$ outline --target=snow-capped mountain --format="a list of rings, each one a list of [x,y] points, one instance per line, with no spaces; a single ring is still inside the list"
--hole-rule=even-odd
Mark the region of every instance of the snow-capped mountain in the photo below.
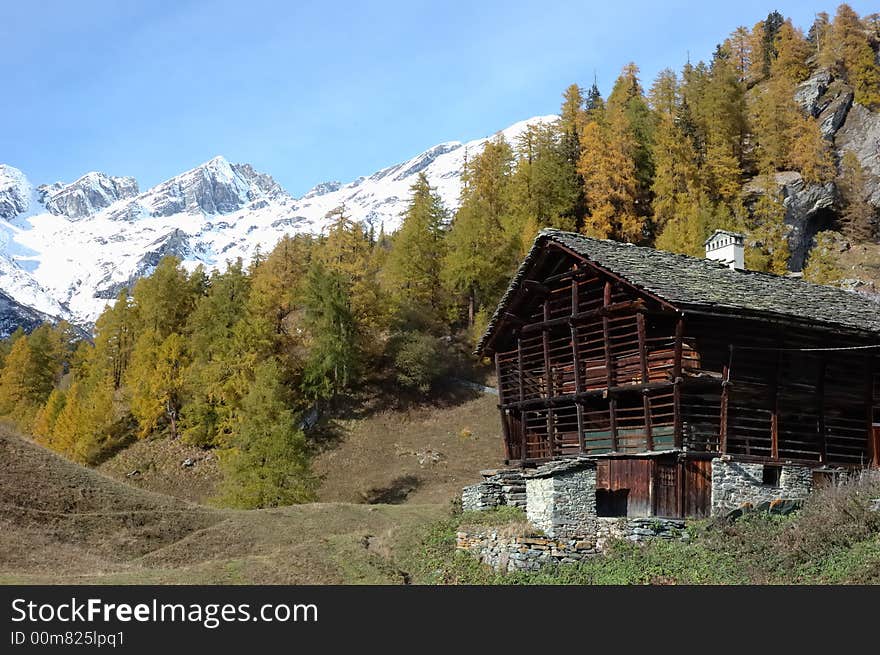
[[[17,304],[22,318],[46,315],[89,326],[122,289],[130,287],[137,278],[149,274],[164,254],[175,254],[191,269],[202,263],[210,269],[240,257],[248,260],[258,247],[265,253],[285,234],[322,231],[326,225],[326,213],[344,203],[351,217],[391,232],[397,228],[417,174],[423,171],[450,210],[458,207],[460,175],[465,158],[480,151],[488,139],[439,144],[409,160],[348,183],[328,182],[317,185],[299,199],[291,196],[269,175],[255,171],[249,164],[234,164],[219,156],[141,193],[135,179],[92,172],[69,184],[59,182],[34,186],[20,170],[0,163],[0,291],[1,337],[17,324],[10,307]],[[500,132],[511,142],[531,124],[551,122],[556,116],[540,116],[513,125]]]

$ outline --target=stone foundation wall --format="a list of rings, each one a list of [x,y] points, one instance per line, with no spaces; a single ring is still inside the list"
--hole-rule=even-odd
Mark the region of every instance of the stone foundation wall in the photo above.
[[[491,566],[497,571],[506,572],[537,570],[546,565],[576,563],[585,558],[599,553],[594,540],[556,539],[539,536],[505,536],[496,531],[481,533],[457,532],[457,549],[470,552],[482,562]]]
[[[569,538],[574,539],[594,533],[597,515],[595,486],[596,482],[595,465],[593,461],[576,459],[547,464],[523,475],[526,481],[526,514],[531,525],[548,536],[554,538]]]
[[[468,552],[499,572],[534,571],[548,565],[572,564],[603,553],[615,539],[642,542],[654,539],[688,539],[684,521],[668,519],[640,518],[601,518],[596,519],[594,534],[578,539],[551,538],[539,535],[508,535],[501,529],[474,532],[458,531],[456,549]]]
[[[600,517],[597,523],[596,534],[596,545],[599,550],[604,550],[612,540],[625,540],[633,542],[641,542],[657,538],[666,540],[679,539],[687,542],[690,537],[686,531],[686,520],[646,517],[648,518]]]
[[[521,469],[492,469],[480,472],[484,478],[482,482],[465,487],[462,492],[462,506],[465,511],[479,511],[491,509],[498,506],[507,505],[526,509],[526,488]]]
[[[754,505],[764,502],[782,499],[801,500],[807,497],[812,491],[812,469],[808,467],[785,464],[781,466],[778,485],[763,484],[764,464],[731,461],[724,458],[712,459],[712,514],[722,514],[748,503]]]

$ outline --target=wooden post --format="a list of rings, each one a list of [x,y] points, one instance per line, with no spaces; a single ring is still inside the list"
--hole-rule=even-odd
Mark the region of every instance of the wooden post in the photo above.
[[[516,336],[517,342],[518,380],[519,394],[519,400],[521,404],[524,400],[524,378],[523,365],[522,342],[520,334],[518,332]],[[527,424],[523,410],[520,410],[520,430],[521,452],[521,465],[525,466],[525,461],[527,458],[527,442],[526,438],[527,430]]]
[[[729,358],[727,364],[723,365],[722,375],[720,407],[719,442],[719,451],[722,455],[727,453],[727,435],[728,429],[729,397],[730,393],[732,364],[734,346],[730,343],[729,348]]]
[[[821,353],[819,363],[819,369],[815,395],[815,402],[817,414],[817,439],[820,455],[820,460],[822,464],[827,464],[827,439],[825,421],[824,403],[825,375],[827,363],[826,356]]]
[[[873,354],[868,356],[865,367],[866,369],[865,395],[866,413],[866,433],[867,439],[866,443],[871,465],[876,466],[880,465],[880,456],[874,436],[873,417],[873,392],[875,365]]]
[[[499,400],[499,409],[501,417],[505,451],[505,459],[510,461],[511,457],[510,431],[508,412],[504,409],[505,397],[502,381],[502,373],[499,353],[497,351],[494,356],[496,373],[497,385]]]
[[[618,452],[619,448],[618,439],[618,431],[616,413],[616,407],[617,403],[616,398],[612,396],[609,399],[609,412],[612,449],[613,452]]]
[[[645,385],[649,384],[649,376],[646,337],[646,324],[644,312],[638,312],[636,316],[638,336],[641,377],[641,383]],[[650,401],[647,390],[643,390],[643,407],[645,434],[645,447],[647,451],[653,450],[653,446],[652,423]]]
[[[574,318],[571,319],[571,335],[573,362],[573,374],[574,378],[576,399],[575,403],[577,423],[579,453],[583,454],[586,452],[585,447],[583,423],[583,407],[579,399],[583,390],[579,343],[579,330]],[[579,310],[579,288],[577,276],[572,276],[571,303],[571,313],[572,317],[576,316]]]
[[[553,383],[550,358],[550,349],[549,328],[545,327],[542,332],[544,369],[545,373],[545,380],[546,396],[549,401],[553,396]],[[554,410],[548,406],[547,409],[547,429],[548,451],[549,457],[553,457],[555,453],[555,437]],[[550,315],[549,298],[545,298],[543,305],[543,314],[545,322],[549,320]]]
[[[609,390],[614,384],[614,378],[612,362],[612,357],[610,339],[610,329],[609,318],[607,314],[603,314],[602,320],[603,322],[603,329],[604,351],[606,371],[606,386]],[[606,308],[611,304],[611,285],[610,281],[606,281],[604,291],[604,300],[603,307]]]
[[[674,348],[673,377],[674,435],[674,448],[682,448],[682,423],[681,400],[682,368],[684,321],[683,316],[680,316],[676,324]]]
[[[779,400],[778,396],[782,359],[782,353],[781,349],[784,345],[784,339],[777,340],[777,352],[774,371],[774,374],[770,391],[772,397],[771,430],[771,458],[775,460],[779,460]]]
[[[613,453],[618,451],[618,436],[616,416],[616,399],[611,394],[610,388],[614,386],[614,376],[612,355],[611,351],[609,318],[606,312],[602,314],[604,349],[606,372],[606,392],[609,398],[609,413],[612,449]],[[612,297],[612,286],[610,281],[606,281],[604,286],[603,309],[607,309],[611,305]]]

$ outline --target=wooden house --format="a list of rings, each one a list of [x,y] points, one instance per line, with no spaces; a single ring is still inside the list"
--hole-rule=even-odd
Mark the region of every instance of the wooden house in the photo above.
[[[508,465],[530,466],[560,458],[587,456],[596,460],[596,504],[599,515],[662,516],[704,516],[719,503],[722,466],[758,464],[746,470],[754,488],[771,498],[791,471],[808,474],[814,484],[844,469],[880,465],[880,305],[857,293],[738,268],[742,236],[719,231],[707,243],[707,254],[722,251],[728,264],[554,230],[542,230],[509,286],[478,345],[477,354],[494,359],[497,372],[504,445]]]

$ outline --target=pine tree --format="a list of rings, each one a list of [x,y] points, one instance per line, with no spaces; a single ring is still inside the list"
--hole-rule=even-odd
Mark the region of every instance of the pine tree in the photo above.
[[[190,277],[182,266],[180,260],[172,256],[167,256],[162,258],[151,275],[138,280],[133,289],[133,296],[139,328],[138,332],[146,330],[155,330],[162,339],[174,332],[180,332],[202,291],[203,276],[201,272]]]
[[[248,307],[251,311],[264,317],[272,323],[277,334],[284,332],[284,321],[293,310],[298,296],[302,291],[302,283],[305,278],[313,248],[311,237],[303,235],[289,236],[285,235],[263,261],[253,269]]]
[[[504,138],[499,136],[488,143],[479,155],[470,159],[463,172],[461,205],[454,218],[447,239],[447,253],[443,268],[443,279],[453,297],[462,299],[467,309],[468,325],[472,325],[476,311],[483,305],[493,305],[500,296],[515,265],[521,234],[514,224],[512,212],[510,187],[514,154]]]
[[[115,388],[119,388],[128,365],[136,337],[136,318],[133,306],[127,290],[123,289],[119,293],[112,307],[108,306],[97,319],[95,326],[95,351],[92,358],[96,366],[101,367],[111,375]]]
[[[308,274],[304,300],[305,318],[304,323],[310,334],[309,353],[303,376],[303,387],[307,394],[314,398],[332,398],[348,386],[353,379],[359,366],[361,358],[359,343],[358,325],[353,312],[349,284],[341,272],[326,269],[319,260],[312,264]]]
[[[775,39],[776,56],[771,65],[771,75],[782,76],[796,84],[809,77],[809,68],[807,61],[812,53],[812,47],[799,29],[794,27],[789,18],[780,26]]]
[[[651,185],[654,173],[654,163],[652,157],[652,145],[654,129],[654,119],[642,89],[638,75],[639,69],[633,62],[624,67],[609,96],[606,109],[607,122],[612,128],[612,139],[619,140],[622,151],[633,163],[636,181],[634,204],[636,213],[643,219],[650,215]]]
[[[651,105],[657,117],[657,123],[653,147],[653,156],[655,172],[652,188],[654,198],[652,227],[655,235],[660,235],[671,221],[682,220],[693,193],[698,192],[701,186],[697,166],[698,156],[694,149],[692,140],[684,131],[680,113],[683,107],[687,111],[681,98],[677,77],[673,71],[667,69],[659,74],[651,90]],[[673,226],[663,240],[666,249],[686,252],[690,249],[685,243],[680,241],[681,235],[676,233],[677,226]]]
[[[393,245],[386,263],[386,279],[396,310],[398,321],[404,325],[436,329],[445,303],[441,278],[441,270],[445,254],[445,228],[448,218],[441,199],[430,185],[424,173],[420,173],[411,190],[412,195],[399,229],[393,239]]]
[[[280,382],[280,375],[277,365],[270,360],[259,365],[254,372],[254,380],[243,402],[228,449],[222,452],[220,462],[223,475],[219,496],[220,502],[227,506],[246,509],[281,506],[307,502],[314,498],[315,481],[309,470],[308,452],[304,436],[295,426],[293,414],[288,407],[285,390]]]
[[[841,4],[838,8],[832,24],[827,30],[821,45],[820,62],[845,78],[853,88],[855,101],[870,108],[880,107],[880,67],[877,63],[876,56],[864,25],[855,11],[848,4]]]
[[[790,255],[787,237],[788,229],[784,222],[785,208],[771,178],[766,175],[762,181],[762,190],[753,209],[750,223],[747,228],[749,244],[745,254],[745,263],[747,268],[781,275],[787,272]]]
[[[352,219],[343,205],[327,214],[330,222],[326,239],[318,245],[315,255],[327,271],[339,274],[345,282],[350,299],[352,313],[360,329],[367,334],[376,334],[387,326],[388,318],[387,302],[379,286],[378,273],[376,266],[374,245],[370,239],[368,230]]]
[[[583,131],[582,155],[579,164],[579,171],[584,180],[588,212],[584,222],[583,232],[588,236],[599,238],[613,238],[632,241],[640,241],[643,235],[644,219],[637,214],[638,182],[635,161],[630,155],[633,150],[628,126],[619,112],[608,118],[611,122],[601,124],[595,121],[587,123]]]
[[[816,284],[831,285],[837,285],[843,276],[843,272],[837,263],[835,256],[836,244],[835,245],[837,235],[833,232],[825,231],[816,234],[814,244],[809,254],[803,273],[804,279]]]
[[[140,429],[140,436],[144,437],[157,430],[162,422],[167,421],[172,439],[178,437],[178,420],[183,402],[185,371],[188,361],[184,339],[180,334],[172,333],[163,339],[157,330],[147,330],[138,340],[133,352],[131,364],[126,376],[131,412],[137,418]]]
[[[55,428],[58,418],[66,402],[66,395],[64,391],[58,388],[54,388],[50,394],[45,404],[37,413],[31,430],[37,441],[43,445],[56,450],[61,450],[56,446],[54,436]]]
[[[857,242],[867,241],[874,235],[876,228],[877,214],[875,209],[867,199],[868,193],[866,175],[856,154],[850,150],[846,150],[841,160],[837,186],[841,196],[841,205],[840,222],[844,233],[849,238]]]
[[[0,416],[8,416],[16,422],[21,430],[29,430],[35,415],[48,398],[52,390],[60,379],[64,356],[62,334],[55,331],[51,326],[44,324],[26,336],[22,336],[14,342],[5,360],[3,369],[0,373]]]
[[[784,23],[784,19],[780,12],[773,10],[761,24],[762,66],[763,74],[765,77],[769,76],[772,63],[778,55],[777,44],[777,35],[779,31]]]

